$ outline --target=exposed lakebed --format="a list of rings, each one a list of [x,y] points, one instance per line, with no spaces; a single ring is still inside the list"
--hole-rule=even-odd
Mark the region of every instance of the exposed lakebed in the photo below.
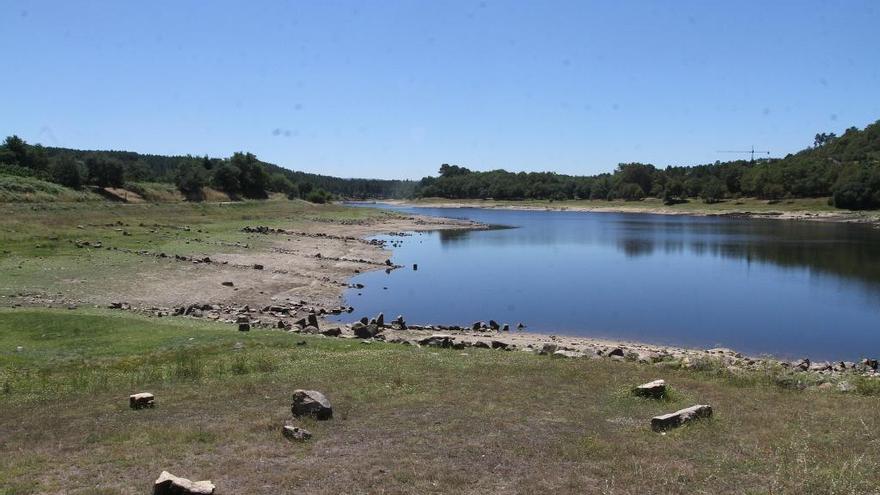
[[[513,228],[465,231],[439,231],[400,236],[380,236],[393,250],[392,261],[405,269],[363,273],[350,281],[365,287],[345,291],[346,303],[355,307],[355,313],[337,318],[341,321],[382,312],[391,318],[402,313],[411,324],[463,324],[494,319],[501,323],[525,323],[527,331],[697,347],[725,346],[753,354],[851,360],[880,353],[880,230],[869,225],[736,218],[460,208],[462,209],[387,207],[408,213],[466,219]]]

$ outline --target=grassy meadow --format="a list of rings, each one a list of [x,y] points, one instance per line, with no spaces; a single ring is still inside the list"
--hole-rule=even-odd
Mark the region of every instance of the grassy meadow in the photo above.
[[[759,379],[734,378],[711,371],[688,371],[606,360],[554,359],[529,353],[473,349],[447,350],[304,336],[269,330],[240,333],[232,326],[187,319],[154,318],[97,310],[18,309],[0,310],[0,493],[5,495],[43,493],[146,493],[162,469],[194,479],[212,479],[221,493],[646,493],[874,493],[880,464],[880,412],[877,397],[819,391],[798,391]],[[323,391],[334,404],[334,420],[299,422],[315,435],[308,443],[292,443],[282,438],[280,427],[290,420],[290,397],[297,387]],[[661,435],[649,430],[650,417],[697,403],[709,403],[716,409],[714,418]],[[671,398],[661,401],[631,397],[630,386],[663,377],[672,385]],[[128,409],[127,395],[142,391],[156,393],[155,409],[136,411]]]

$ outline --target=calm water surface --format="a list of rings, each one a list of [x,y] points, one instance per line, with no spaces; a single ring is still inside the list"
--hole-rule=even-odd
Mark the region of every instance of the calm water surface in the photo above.
[[[351,281],[364,284],[364,289],[348,289],[344,298],[356,311],[339,319],[343,322],[382,311],[390,318],[402,313],[410,323],[468,324],[477,320],[527,324],[527,331],[620,339],[698,347],[724,346],[755,354],[849,360],[880,355],[880,230],[869,226],[770,220],[630,214],[463,209],[393,208],[403,212],[468,219],[515,228],[483,231],[421,233],[406,237],[377,237],[403,243],[393,250],[393,262],[407,267],[387,274],[381,271],[361,274]]]

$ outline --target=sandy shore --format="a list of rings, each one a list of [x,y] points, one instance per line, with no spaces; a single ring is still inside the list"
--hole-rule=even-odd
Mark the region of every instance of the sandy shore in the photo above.
[[[712,216],[807,221],[880,224],[880,215],[876,212],[857,212],[845,210],[838,211],[817,211],[780,209],[776,210],[771,208],[766,211],[752,211],[747,208],[740,208],[733,204],[728,208],[720,209],[698,208],[678,209],[674,206],[659,205],[655,206],[636,205],[632,206],[587,206],[572,204],[567,206],[564,201],[558,206],[525,204],[519,205],[508,202],[480,201],[460,201],[416,202],[401,200],[388,200],[375,203],[418,208],[442,208],[447,209],[478,208],[525,211],[555,211],[609,213],[632,213],[681,216],[693,216],[708,217]]]

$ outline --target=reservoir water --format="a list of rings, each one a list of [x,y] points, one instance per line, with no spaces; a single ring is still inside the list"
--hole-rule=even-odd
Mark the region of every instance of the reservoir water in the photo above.
[[[403,314],[409,323],[469,324],[477,320],[526,325],[526,331],[616,339],[702,348],[724,346],[752,354],[769,354],[789,358],[807,356],[813,359],[848,360],[880,355],[880,229],[868,225],[715,217],[482,209],[392,208],[401,212],[467,219],[511,228],[474,231],[442,231],[377,237],[394,242],[392,261],[406,268],[360,274],[350,282],[364,284],[364,289],[347,289],[345,299],[356,311],[338,318],[342,322],[382,312],[388,317]]]

